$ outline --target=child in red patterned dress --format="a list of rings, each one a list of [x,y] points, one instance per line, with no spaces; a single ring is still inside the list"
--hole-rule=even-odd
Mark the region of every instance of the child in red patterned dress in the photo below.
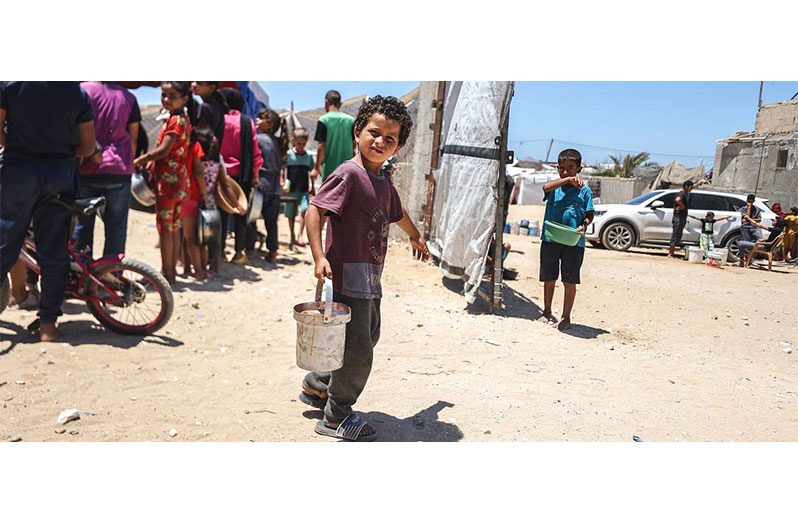
[[[176,281],[176,263],[179,250],[179,237],[181,206],[188,193],[188,180],[187,161],[191,128],[185,112],[185,107],[191,95],[188,82],[165,81],[161,83],[161,99],[163,107],[169,112],[169,117],[164,123],[160,131],[156,148],[138,157],[133,163],[137,166],[144,166],[152,163],[152,179],[156,197],[156,224],[159,233],[163,276],[173,285]]]

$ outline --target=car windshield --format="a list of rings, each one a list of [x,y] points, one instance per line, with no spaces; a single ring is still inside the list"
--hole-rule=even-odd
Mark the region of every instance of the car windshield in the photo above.
[[[644,202],[653,197],[662,193],[662,191],[653,191],[648,193],[641,195],[626,202],[629,205],[638,205]]]

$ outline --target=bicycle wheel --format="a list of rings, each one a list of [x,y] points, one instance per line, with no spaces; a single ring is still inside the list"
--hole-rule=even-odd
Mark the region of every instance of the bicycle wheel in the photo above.
[[[1,314],[8,304],[10,300],[10,283],[7,274],[0,282],[0,312]]]
[[[100,301],[86,301],[90,311],[97,320],[112,331],[122,334],[144,335],[152,333],[163,327],[170,319],[174,306],[174,298],[170,285],[160,273],[146,264],[133,260],[124,260],[117,263],[101,266],[91,273],[115,293],[110,296],[105,288],[91,280],[87,282],[86,295],[98,297]]]

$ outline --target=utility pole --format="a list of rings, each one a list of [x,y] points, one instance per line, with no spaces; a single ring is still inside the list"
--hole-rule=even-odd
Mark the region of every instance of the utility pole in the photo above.
[[[554,139],[551,139],[547,150],[545,161],[544,163],[548,163],[551,150],[553,145]]]
[[[759,95],[758,102],[758,109],[762,108],[763,102],[763,86],[764,82],[760,81]]]

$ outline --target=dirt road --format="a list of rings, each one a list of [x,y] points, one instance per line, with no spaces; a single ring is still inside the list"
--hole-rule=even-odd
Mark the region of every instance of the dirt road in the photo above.
[[[383,326],[371,379],[357,407],[380,433],[380,441],[629,441],[634,434],[648,441],[798,441],[798,355],[784,352],[785,342],[798,350],[794,306],[798,291],[798,273],[780,266],[775,272],[729,267],[718,269],[664,258],[664,251],[613,252],[588,248],[573,316],[576,327],[567,335],[534,320],[542,304],[542,286],[537,282],[539,239],[509,235],[514,250],[506,264],[520,271],[519,279],[506,285],[506,311],[492,316],[481,303],[469,308],[459,294],[460,284],[443,280],[437,267],[412,260],[407,243],[392,242],[384,275]],[[62,320],[63,341],[51,344],[36,343],[22,330],[35,316],[34,312],[5,311],[0,318],[0,384],[0,439],[17,434],[25,441],[329,441],[312,431],[319,414],[296,400],[303,371],[295,366],[295,324],[290,311],[295,302],[310,301],[314,284],[309,250],[291,254],[284,246],[277,268],[259,260],[247,266],[225,265],[221,278],[205,285],[181,280],[176,289],[176,308],[171,322],[161,331],[144,339],[117,335],[102,329],[80,302],[67,302]],[[128,256],[159,266],[153,216],[131,210]],[[57,414],[68,407],[92,413],[63,427],[56,422]],[[512,217],[540,218],[541,209],[512,207]],[[558,313],[563,295],[558,286],[554,309]],[[285,218],[281,218],[281,234],[287,240]]]

